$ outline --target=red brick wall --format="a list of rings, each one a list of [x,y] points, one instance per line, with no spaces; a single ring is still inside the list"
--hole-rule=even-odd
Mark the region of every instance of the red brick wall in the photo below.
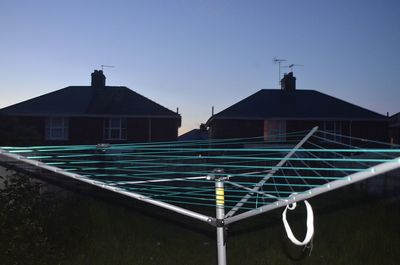
[[[396,126],[398,127],[389,127],[389,139],[395,144],[400,144],[400,126]]]
[[[389,141],[387,128],[388,124],[386,121],[379,121],[381,122],[373,121],[340,121],[341,125],[341,135],[356,137],[371,140],[387,142]],[[288,132],[298,131],[305,130],[309,130],[315,126],[318,126],[320,130],[324,130],[324,121],[287,121],[287,128]],[[348,144],[353,142],[346,138],[342,138],[341,141]]]
[[[19,117],[12,120],[18,120],[18,126],[33,128],[34,134],[39,136],[39,140],[32,144],[39,145],[51,145],[55,144],[59,145],[70,144],[94,144],[108,142],[114,143],[131,142],[164,141],[173,141],[177,139],[178,133],[179,122],[177,119],[165,118],[155,118],[151,119],[151,132],[149,129],[150,123],[148,118],[127,118],[127,140],[117,141],[104,140],[104,118],[90,117],[73,117],[69,118],[69,139],[65,141],[53,141],[45,140],[45,117]],[[28,143],[23,143],[23,145],[30,145],[29,140]],[[2,145],[7,145],[5,139]],[[0,122],[6,118],[0,118]],[[17,129],[15,133],[19,133]]]
[[[263,136],[263,127],[264,125],[263,120],[249,120],[225,119],[223,120],[215,120],[211,122],[210,129],[210,137],[215,139],[220,138],[235,138],[250,137],[254,137]]]
[[[178,126],[179,128],[178,120],[174,119],[163,119],[159,118],[157,119],[151,119],[151,141],[163,141],[176,140],[178,136]]]
[[[373,140],[388,142],[389,142],[388,133],[388,122],[376,122],[358,121],[360,122],[354,121],[356,122],[352,122],[351,129],[352,127],[352,136],[357,137]]]
[[[0,116],[0,146],[10,145],[11,146],[17,146],[38,145],[42,143],[44,139],[44,123],[42,118],[32,118]]]
[[[104,118],[90,118],[82,117],[78,118],[77,117],[73,118],[69,118],[69,139],[68,144],[85,144],[102,143],[104,142],[103,138],[104,122]]]
[[[213,120],[210,125],[210,134],[211,138],[231,138],[250,137],[263,136],[263,120],[235,120],[228,119],[224,120]],[[341,134],[346,135],[373,140],[388,142],[389,141],[387,128],[389,124],[385,121],[341,121]],[[324,121],[316,121],[288,120],[286,123],[286,128],[287,132],[292,132],[310,130],[317,125],[322,131],[324,128]],[[346,144],[346,139],[342,141]]]

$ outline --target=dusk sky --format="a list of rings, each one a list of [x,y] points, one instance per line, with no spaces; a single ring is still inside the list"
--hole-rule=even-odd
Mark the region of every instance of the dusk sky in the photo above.
[[[90,85],[90,73],[95,69],[101,69],[101,65],[112,65],[116,68],[104,68],[108,85],[126,86],[174,111],[179,107],[183,122],[180,133],[196,128],[210,117],[212,105],[217,112],[264,88],[278,88],[278,66],[271,61],[274,56],[288,60],[282,65],[303,64],[294,68],[298,89],[314,89],[383,114],[400,112],[400,0],[326,1],[287,0],[283,1],[166,1],[116,1],[40,1],[0,0],[0,108],[71,85]],[[287,72],[289,68],[282,68],[282,73]]]

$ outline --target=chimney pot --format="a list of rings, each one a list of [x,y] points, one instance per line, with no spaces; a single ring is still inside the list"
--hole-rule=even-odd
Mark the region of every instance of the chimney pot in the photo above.
[[[284,76],[281,80],[281,89],[285,91],[295,91],[296,89],[296,77],[293,76],[293,72],[289,72],[288,74],[284,74]]]
[[[106,79],[105,75],[104,75],[102,70],[94,70],[94,71],[91,75],[91,86],[94,87],[105,87]]]

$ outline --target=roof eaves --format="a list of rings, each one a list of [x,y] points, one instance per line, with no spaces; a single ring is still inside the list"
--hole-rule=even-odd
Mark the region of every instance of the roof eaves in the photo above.
[[[212,118],[211,116],[207,122],[208,125],[213,120],[295,120],[316,121],[331,121],[335,120],[356,121],[389,121],[387,120],[389,119],[384,116],[381,118],[376,118],[354,117],[289,117],[291,116],[285,117],[257,117],[239,116],[223,117],[214,115]]]
[[[172,115],[127,115],[121,114],[123,115],[113,114],[84,114],[62,113],[41,113],[37,114],[15,113],[10,114],[4,113],[0,113],[4,116],[21,117],[94,117],[92,118],[100,117],[104,118],[105,117],[110,117],[131,118],[172,118],[181,119],[181,115],[180,114]]]

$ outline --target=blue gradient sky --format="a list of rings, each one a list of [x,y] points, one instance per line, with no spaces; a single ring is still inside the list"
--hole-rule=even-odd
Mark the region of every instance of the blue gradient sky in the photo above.
[[[271,62],[274,56],[287,59],[288,63],[305,64],[295,69],[298,88],[315,89],[384,114],[400,112],[400,0],[364,1],[308,1],[304,0],[266,1],[151,1],[99,1],[40,1],[0,0],[0,107],[4,107],[33,97],[71,85],[89,85],[91,72],[102,64],[117,66],[105,69],[108,85],[121,85],[126,86],[173,110],[178,107],[183,118],[181,133],[198,126],[210,117],[212,105],[217,112],[263,88],[278,88],[278,67]]]

